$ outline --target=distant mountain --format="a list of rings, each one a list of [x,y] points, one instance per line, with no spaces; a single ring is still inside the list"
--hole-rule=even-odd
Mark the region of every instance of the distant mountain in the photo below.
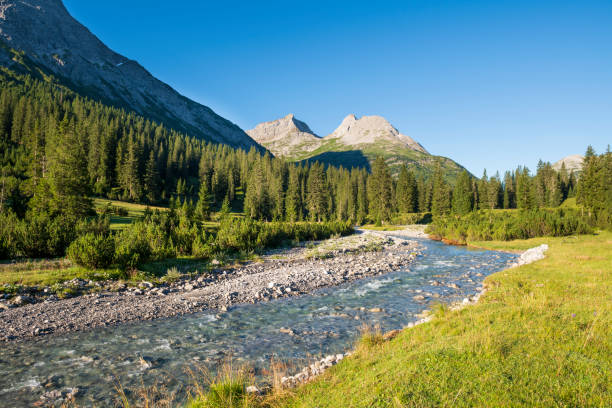
[[[138,63],[112,51],[85,27],[71,17],[61,0],[0,0],[0,65],[21,72],[49,81],[55,81],[82,95],[107,104],[130,110],[179,131],[210,141],[248,149],[252,146],[259,147],[247,134],[236,125],[216,114],[211,109],[181,95],[169,86],[155,78]]]
[[[283,118],[273,121],[261,123],[253,129],[245,131],[249,136],[272,152],[275,156],[286,157],[290,157],[313,151],[321,146],[322,140],[319,136],[314,134],[307,124],[296,119],[293,114],[289,114]]]
[[[410,137],[402,134],[381,116],[365,116],[358,118],[352,114],[347,116],[335,131],[324,137],[319,137],[303,122],[296,119],[292,113],[278,120],[262,123],[247,132],[251,137],[274,154],[292,161],[317,161],[327,164],[348,167],[368,167],[377,156],[383,156],[394,172],[398,171],[401,165],[405,164],[418,174],[432,175],[436,162],[440,162],[447,177],[452,180],[464,168],[450,159],[432,155],[419,143]]]
[[[572,171],[577,172],[581,171],[584,158],[584,156],[577,154],[571,155],[563,158],[553,164],[553,168],[558,171],[561,169],[563,164],[565,164],[565,167],[568,172]]]

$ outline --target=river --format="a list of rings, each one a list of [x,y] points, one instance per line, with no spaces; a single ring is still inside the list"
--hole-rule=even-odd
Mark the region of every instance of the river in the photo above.
[[[282,360],[297,368],[322,355],[344,352],[352,347],[363,324],[380,325],[383,331],[401,328],[418,319],[417,315],[435,303],[453,303],[479,291],[486,276],[505,268],[516,259],[517,255],[445,245],[434,241],[419,239],[424,251],[409,267],[387,274],[317,291],[311,294],[263,303],[236,306],[223,313],[213,311],[49,337],[29,341],[3,344],[0,353],[0,399],[2,406],[21,407],[30,406],[40,400],[41,395],[56,390],[79,389],[77,403],[81,406],[114,406],[118,395],[115,386],[120,383],[130,396],[132,390],[155,384],[162,385],[167,391],[176,393],[178,400],[185,398],[185,390],[194,381],[188,370],[203,367],[213,371],[224,362],[251,367],[258,381],[273,357]],[[281,333],[280,328],[290,328],[295,334]],[[373,312],[372,308],[382,308],[383,312]]]

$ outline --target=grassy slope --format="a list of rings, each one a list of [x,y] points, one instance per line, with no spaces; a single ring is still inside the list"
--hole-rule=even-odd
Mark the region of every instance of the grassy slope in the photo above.
[[[351,146],[340,143],[337,139],[325,139],[317,149],[309,152],[301,151],[297,148],[285,158],[289,161],[319,161],[323,163],[350,168],[356,166],[362,167],[364,163],[356,162],[354,155],[344,156],[340,153],[352,151],[361,152],[364,161],[372,162],[379,156],[383,156],[390,166],[393,173],[398,173],[401,165],[405,164],[417,174],[432,175],[435,169],[435,161],[437,157],[440,161],[443,171],[448,181],[454,181],[463,168],[452,160],[438,156],[432,156],[407,148],[381,141],[376,144],[366,144],[355,146]],[[326,153],[338,153],[335,155],[326,155]]]
[[[94,209],[100,213],[109,203],[113,207],[122,208],[128,211],[128,215],[126,216],[111,215],[111,229],[115,230],[124,228],[130,224],[135,220],[143,218],[147,205],[99,198],[94,198]],[[167,207],[163,207],[149,206],[151,211],[158,210],[164,211],[168,209]]]
[[[525,249],[545,242],[551,245],[547,258],[533,264],[497,273],[487,278],[488,292],[477,305],[455,312],[438,313],[432,322],[404,331],[394,340],[368,348],[360,348],[356,355],[333,368],[318,380],[297,390],[294,394],[270,401],[271,405],[296,407],[381,406],[410,407],[443,406],[462,407],[485,406],[612,406],[612,233],[606,232],[599,235],[564,238],[541,238],[522,241],[473,243],[479,246],[507,250]]]

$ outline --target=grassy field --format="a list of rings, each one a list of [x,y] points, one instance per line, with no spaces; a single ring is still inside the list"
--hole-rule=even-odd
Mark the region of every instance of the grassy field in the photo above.
[[[355,355],[332,368],[317,380],[296,390],[267,397],[261,404],[274,407],[506,407],[514,406],[577,407],[612,407],[612,232],[602,232],[597,235],[566,238],[544,238],[506,242],[475,242],[476,246],[508,250],[521,250],[545,243],[550,245],[547,257],[539,262],[494,274],[486,279],[489,290],[478,304],[456,311],[440,308],[431,322],[403,332],[390,342],[361,342]]]
[[[147,206],[140,204],[107,199],[95,198],[94,200],[94,209],[100,213],[109,205],[114,208],[126,210],[127,215],[111,215],[111,229],[116,230],[124,228],[135,220],[143,218]],[[159,210],[164,211],[169,209],[166,207],[148,206],[152,210]]]
[[[98,280],[117,279],[123,276],[124,272],[118,269],[106,269],[92,270],[77,266],[73,266],[67,261],[63,259],[54,259],[52,260],[30,260],[14,264],[6,263],[0,263],[0,284],[19,285],[30,286],[37,285],[48,286],[77,278],[91,280]]]

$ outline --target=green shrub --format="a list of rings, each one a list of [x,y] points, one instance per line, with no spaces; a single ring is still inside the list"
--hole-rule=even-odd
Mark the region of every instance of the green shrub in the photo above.
[[[422,224],[429,224],[432,220],[432,214],[428,212],[421,213],[402,213],[398,214],[391,219],[391,223],[394,225],[399,225]]]
[[[232,218],[227,217],[221,223],[217,235],[215,244],[222,250],[237,251],[254,251],[266,248],[277,247],[293,241],[319,240],[328,238],[334,235],[346,235],[354,232],[350,222],[333,221],[320,223],[312,222],[261,222],[250,219]]]
[[[20,230],[23,227],[21,222],[14,213],[2,213],[0,216],[0,259],[11,259],[18,256],[18,249]]]
[[[68,248],[68,256],[71,261],[79,265],[93,269],[99,269],[109,267],[113,262],[115,251],[115,243],[112,236],[98,234],[88,233],[76,239]]]
[[[76,232],[78,236],[87,235],[85,234],[92,233],[95,235],[104,235],[106,236],[110,234],[110,216],[100,216],[98,217],[94,217],[90,219],[81,220],[77,223],[76,228]]]
[[[123,267],[135,268],[139,265],[150,260],[152,253],[152,249],[147,237],[147,229],[145,223],[138,222],[125,229],[115,236],[115,259],[118,264]]]
[[[66,249],[76,237],[76,220],[72,218],[60,215],[52,217],[46,214],[30,214],[23,222],[23,228],[20,229],[20,235],[18,245],[19,253],[23,256],[35,258],[64,256]]]
[[[582,218],[578,210],[571,209],[535,209],[520,211],[494,211],[484,210],[473,212],[463,216],[451,215],[436,217],[426,231],[435,238],[448,240],[464,244],[470,241],[505,240],[525,239],[543,236],[566,236],[576,234],[592,233],[592,229]]]

